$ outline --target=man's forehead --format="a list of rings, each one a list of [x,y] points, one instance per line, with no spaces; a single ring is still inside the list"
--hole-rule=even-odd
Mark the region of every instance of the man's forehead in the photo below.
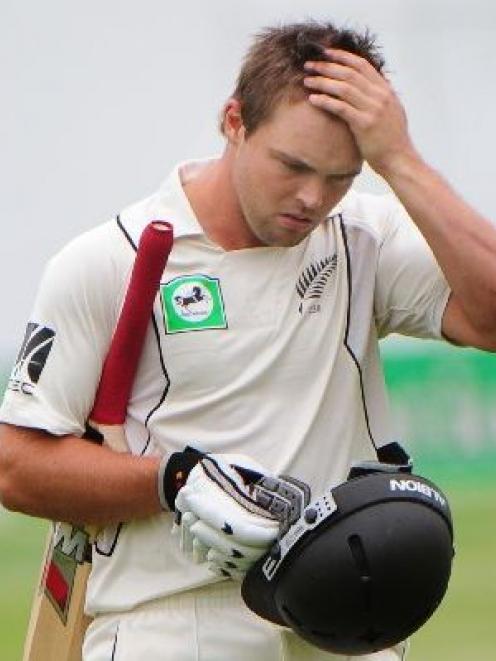
[[[311,105],[307,98],[296,101],[280,102],[267,122],[260,126],[260,137],[276,155],[290,158],[315,170],[332,172],[338,170],[344,173],[358,172],[362,164],[362,158],[350,129],[343,121]]]
[[[307,140],[312,139],[320,140],[323,136],[328,135],[336,139],[339,135],[342,139],[353,140],[351,131],[343,120],[327,112],[312,105],[308,100],[307,95],[298,99],[284,99],[278,102],[267,119],[260,127],[272,133],[282,132],[288,138]]]
[[[290,166],[296,167],[302,170],[306,170],[310,172],[320,172],[319,164],[313,159],[302,155],[297,150],[285,149],[269,148],[270,155],[280,160]],[[360,158],[360,160],[348,166],[339,168],[334,167],[324,174],[330,176],[337,176],[341,177],[350,176],[358,176],[362,169],[363,162]]]

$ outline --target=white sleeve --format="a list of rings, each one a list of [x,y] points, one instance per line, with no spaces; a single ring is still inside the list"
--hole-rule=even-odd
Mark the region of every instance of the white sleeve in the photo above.
[[[394,332],[410,336],[436,339],[441,338],[441,325],[443,313],[450,294],[449,286],[429,246],[402,206],[392,197],[391,211],[388,217],[387,228],[379,250],[374,304],[377,329],[380,338]]]
[[[49,262],[41,282],[31,319],[8,384],[0,413],[0,421],[20,426],[43,429],[55,435],[75,434],[80,435],[84,432],[86,419],[91,410],[103,362],[113,331],[126,283],[126,271],[122,269],[122,259],[115,259],[115,245],[122,241],[115,223],[107,223],[73,241]],[[132,264],[132,251],[129,246],[129,268]]]

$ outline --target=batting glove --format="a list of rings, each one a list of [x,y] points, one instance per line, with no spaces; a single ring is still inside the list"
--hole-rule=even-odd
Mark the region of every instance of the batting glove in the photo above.
[[[306,484],[289,477],[276,477],[268,475],[248,457],[237,455],[207,455],[197,452],[196,463],[193,467],[179,470],[184,479],[184,473],[188,472],[186,479],[177,492],[174,504],[176,514],[173,532],[178,536],[181,549],[197,563],[207,562],[210,570],[219,575],[241,580],[248,569],[268,550],[275,540],[297,520],[310,499],[310,489]],[[179,471],[168,471],[167,466],[163,472],[163,482],[169,482],[169,487],[163,490],[173,492],[174,474]],[[176,457],[173,463],[177,468],[183,459]],[[193,460],[192,451],[189,447],[185,454],[189,454],[188,461]]]

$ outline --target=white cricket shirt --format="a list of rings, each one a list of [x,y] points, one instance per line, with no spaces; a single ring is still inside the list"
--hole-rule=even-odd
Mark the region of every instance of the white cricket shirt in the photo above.
[[[379,360],[378,338],[392,332],[423,337],[440,337],[441,319],[449,294],[448,286],[425,241],[394,197],[365,195],[350,191],[326,221],[298,246],[288,248],[263,247],[225,252],[206,238],[181,185],[202,163],[176,168],[162,188],[154,195],[125,210],[119,217],[90,231],[71,242],[49,263],[0,413],[1,420],[12,424],[45,429],[54,434],[82,434],[131,270],[137,242],[145,225],[153,219],[166,219],[174,225],[175,243],[167,266],[129,404],[126,432],[132,453],[161,455],[181,450],[189,443],[209,452],[247,454],[273,472],[293,475],[310,483],[314,496],[345,478],[352,461],[374,458],[376,448],[396,440],[389,419],[384,380]],[[194,565],[180,552],[170,532],[173,515],[166,513],[109,530],[98,544],[88,591],[87,608],[92,613],[127,609],[146,601],[218,580],[202,565]]]

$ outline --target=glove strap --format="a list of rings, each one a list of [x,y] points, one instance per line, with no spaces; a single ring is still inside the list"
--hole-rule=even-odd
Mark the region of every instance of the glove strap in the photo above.
[[[187,445],[184,451],[174,453],[170,456],[165,456],[160,463],[158,474],[158,493],[160,504],[165,511],[174,511],[174,504],[179,489],[183,487],[191,471],[205,456],[205,454]]]

